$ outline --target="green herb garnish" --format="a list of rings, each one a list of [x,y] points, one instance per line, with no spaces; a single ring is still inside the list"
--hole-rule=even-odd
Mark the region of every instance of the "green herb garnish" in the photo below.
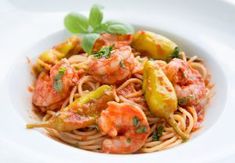
[[[127,142],[130,143],[131,143],[131,138],[127,138]]]
[[[178,104],[181,105],[186,105],[188,103],[188,99],[185,97],[183,98],[178,99]]]
[[[99,58],[103,58],[101,57],[105,58],[109,58],[112,50],[114,48],[111,46],[105,46],[107,47],[102,47],[99,51],[93,54],[95,56],[93,57]]]
[[[123,60],[121,60],[120,63],[119,63],[121,68],[125,68],[125,65]]]
[[[147,130],[146,126],[140,126],[137,130],[136,128],[136,133],[142,134],[140,133],[145,133]]]
[[[152,137],[153,141],[158,141],[159,139],[159,137],[156,131],[154,131]]]
[[[101,25],[103,18],[103,13],[102,11],[103,7],[99,5],[93,5],[90,11],[89,17],[89,21],[88,21],[92,28],[94,29],[98,27],[100,25]]]
[[[177,47],[176,46],[171,56],[173,58],[180,58],[179,53],[179,48]]]
[[[139,117],[134,116],[136,117],[133,117],[132,121],[134,126],[137,127],[138,127],[140,122],[138,118]]]
[[[88,21],[86,17],[80,14],[72,12],[73,13],[69,13],[64,19],[64,24],[67,30],[71,32],[72,33],[86,33],[88,29],[89,23],[88,25]]]
[[[63,87],[62,78],[66,71],[66,68],[65,67],[61,67],[58,72],[58,74],[54,77],[53,88],[57,91],[55,92],[60,92],[61,91]]]
[[[63,85],[61,80],[55,80],[53,86],[53,88],[57,91],[55,92],[60,92],[62,89]]]
[[[93,53],[92,52],[92,50],[96,40],[98,39],[100,35],[96,33],[89,33],[83,36],[82,45],[83,50],[89,54]]]
[[[152,137],[153,141],[158,141],[159,139],[162,135],[164,129],[163,126],[159,126],[157,129],[157,130],[154,131]]]
[[[58,71],[59,73],[60,74],[64,75],[64,74],[66,70],[66,67],[61,67],[61,69],[60,67]]]
[[[104,8],[99,5],[93,5],[91,9],[89,14],[89,18],[81,14],[72,12],[65,16],[64,21],[65,28],[70,32],[76,34],[81,34],[83,38],[82,41],[82,46],[83,50],[89,54],[92,54],[92,50],[96,40],[100,37],[100,33],[121,34],[129,34],[134,33],[134,28],[130,25],[115,21],[107,21],[103,23],[103,14],[102,9]]]
[[[191,95],[181,98],[178,99],[178,104],[183,106],[187,104],[188,103],[190,99],[194,99],[195,97],[192,95]]]

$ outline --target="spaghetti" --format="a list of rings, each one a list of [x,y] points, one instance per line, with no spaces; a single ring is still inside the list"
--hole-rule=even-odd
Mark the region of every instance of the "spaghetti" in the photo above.
[[[106,78],[105,80],[112,88],[111,93],[113,97],[112,101],[118,103],[125,103],[138,108],[143,112],[146,117],[149,128],[145,141],[138,150],[124,153],[148,153],[167,149],[176,146],[184,141],[180,135],[178,135],[174,128],[163,118],[157,116],[152,113],[146,100],[145,93],[143,92],[144,68],[144,63],[150,59],[145,56],[132,47],[132,51],[136,52],[134,56],[126,48],[125,50],[117,53],[128,53],[120,57],[120,56],[113,57],[115,52],[112,51],[110,58],[93,59],[93,57],[84,53],[80,54],[69,54],[67,58],[68,62],[61,64],[67,66],[66,71],[69,69],[67,63],[80,78],[75,80],[72,79],[74,84],[69,88],[64,97],[59,100],[48,105],[37,106],[33,101],[35,107],[43,114],[42,122],[48,122],[60,114],[60,110],[67,109],[78,99],[84,97],[91,92],[97,90],[103,83],[102,79]],[[198,78],[200,78],[197,82],[202,81],[205,87],[199,89],[205,89],[205,95],[198,95],[198,98],[203,102],[196,105],[195,101],[191,102],[191,99],[187,101],[181,101],[181,106],[179,100],[176,111],[173,114],[173,118],[180,130],[186,134],[190,135],[199,128],[204,116],[205,108],[211,97],[211,90],[213,85],[210,81],[210,76],[207,71],[201,60],[196,57],[187,58],[184,52],[179,52],[180,63],[190,66],[189,74],[194,75]],[[99,124],[96,119],[95,123],[67,131],[51,127],[46,127],[47,132],[53,137],[63,142],[82,149],[98,152],[108,152],[102,147],[106,139],[110,139],[110,135],[102,131]],[[52,74],[52,67],[55,65],[39,59],[37,63],[39,64],[40,70],[34,68],[37,80],[35,84],[34,94],[35,96],[37,89],[38,79],[43,72]],[[168,64],[165,60],[153,60],[154,64],[158,65],[163,71],[170,70],[170,67],[166,68],[175,59],[171,59]],[[178,89],[180,81],[178,81],[174,86],[174,80],[169,78],[175,89],[187,92],[186,87]],[[115,72],[111,70],[119,58],[121,63],[115,71],[119,71],[118,75],[113,73]],[[65,84],[63,80],[68,76],[67,71],[61,79],[62,85]],[[77,106],[80,107],[88,108],[93,105],[93,101],[92,104],[81,106]],[[92,73],[89,66],[95,66],[96,70],[92,69]],[[177,97],[182,99],[181,95],[176,91]],[[40,86],[40,91],[44,91],[44,87]],[[193,87],[196,88],[194,81],[189,81],[194,83]],[[101,73],[102,78],[99,78],[99,73]],[[117,82],[112,82],[115,77]],[[54,64],[60,64],[59,60]],[[181,75],[176,79],[182,79]],[[108,82],[109,78],[112,78],[110,83]],[[99,117],[103,115],[102,111],[99,115]],[[108,65],[103,62],[109,61]],[[109,152],[112,153],[123,153],[121,152]],[[49,95],[50,90],[46,90]],[[101,72],[101,68],[105,73]],[[90,62],[97,62],[95,64]],[[42,101],[44,99],[40,97]]]

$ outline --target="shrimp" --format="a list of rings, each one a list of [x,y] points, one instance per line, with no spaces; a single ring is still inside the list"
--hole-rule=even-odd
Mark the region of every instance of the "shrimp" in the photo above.
[[[131,50],[131,46],[125,46],[118,49],[113,50],[111,53],[109,58],[104,58],[104,57],[99,59],[95,58],[93,58],[89,64],[89,68],[88,73],[93,76],[96,80],[102,83],[108,84],[112,84],[117,83],[131,76],[132,71],[134,68],[135,63],[134,56]]]
[[[168,78],[172,83],[174,86],[178,99],[178,101],[179,105],[184,106],[197,106],[199,103],[205,99],[207,92],[207,88],[205,87],[205,83],[200,73],[196,70],[191,67],[187,62],[176,58],[167,64],[164,70]]]
[[[101,47],[106,46],[114,46],[114,48],[121,48],[119,47],[130,45],[130,44],[132,41],[132,36],[131,34],[121,35],[114,35],[106,33],[102,34],[100,38],[99,37],[95,43],[93,51],[94,49],[94,51],[98,51]]]
[[[126,103],[121,103],[121,104],[114,102],[109,102],[107,108],[101,112],[101,116],[98,120],[98,125],[102,133],[107,134],[110,138],[105,139],[102,144],[102,151],[106,153],[131,153],[135,152],[141,148],[144,144],[150,132],[150,128],[146,117],[144,113],[141,109],[136,106]]]
[[[67,59],[62,59],[59,63],[55,64],[50,70],[49,74],[45,72],[41,72],[39,76],[36,81],[32,99],[33,104],[37,106],[44,107],[48,107],[52,105],[61,104],[61,103],[68,95],[71,89],[77,81],[78,79],[77,75],[73,67],[71,67]],[[60,90],[56,90],[55,88],[55,84],[57,84],[58,85]]]

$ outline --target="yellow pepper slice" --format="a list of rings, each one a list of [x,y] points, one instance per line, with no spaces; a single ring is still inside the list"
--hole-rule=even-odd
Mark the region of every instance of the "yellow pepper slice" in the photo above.
[[[155,67],[151,61],[147,61],[144,66],[143,90],[145,97],[147,103],[149,107],[151,112],[158,117],[166,119],[166,120],[182,138],[184,140],[188,139],[189,136],[185,133],[181,131],[176,122],[173,118],[173,114],[177,109],[177,99],[175,91],[171,83],[168,79],[164,73],[157,65]]]
[[[49,66],[54,64],[58,61],[63,58],[68,57],[68,55],[72,52],[76,53],[81,51],[82,49],[80,43],[80,39],[77,37],[76,36],[72,36],[65,41],[55,46],[51,49],[45,51],[41,53],[33,68],[35,74],[39,74],[42,71],[45,64]],[[43,66],[42,64],[43,62]]]
[[[166,61],[167,61],[172,58],[172,55],[174,55],[174,51],[177,50],[177,46],[174,42],[163,36],[152,32],[146,31],[138,31],[138,32],[134,34],[133,40],[131,46],[132,44],[132,47],[143,54],[154,59],[160,59]]]
[[[107,85],[103,85],[95,90],[77,99],[72,103],[68,106],[61,110],[53,117],[51,119],[44,123],[34,124],[27,124],[26,128],[33,128],[42,127],[51,128],[55,129],[59,131],[69,131],[77,129],[86,127],[90,125],[96,124],[96,120],[99,116],[102,110],[106,108],[107,106],[107,102],[113,100],[113,96],[111,92],[111,87]]]

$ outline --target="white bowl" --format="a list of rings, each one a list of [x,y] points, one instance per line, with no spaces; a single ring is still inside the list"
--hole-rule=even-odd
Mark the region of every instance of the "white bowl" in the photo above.
[[[16,63],[13,64],[12,69],[9,73],[8,82],[9,91],[13,105],[17,112],[25,119],[25,123],[33,122],[33,119],[38,118],[31,113],[32,108],[31,102],[32,100],[31,93],[26,89],[33,83],[30,67],[26,62],[26,57],[30,57],[32,62],[35,62],[35,58],[37,58],[40,53],[56,44],[65,40],[71,35],[64,30],[54,33],[39,41],[32,47],[31,47],[18,58]],[[205,64],[212,76],[212,82],[216,85],[212,91],[216,93],[215,94],[212,99],[206,111],[206,116],[204,121],[200,130],[195,133],[201,135],[214,124],[215,124],[219,117],[221,115],[225,105],[227,97],[227,83],[226,78],[220,64],[212,57],[213,55],[208,49],[204,49],[199,46],[196,42],[194,43],[188,39],[178,35],[174,33],[167,32],[162,29],[157,29],[146,27],[140,26],[136,26],[136,30],[140,29],[144,29],[152,31],[166,36],[178,44],[181,49],[185,51],[188,56],[196,55],[203,59]],[[22,80],[13,80],[16,78]],[[26,55],[30,53],[32,55]],[[223,78],[225,80],[219,80]]]

